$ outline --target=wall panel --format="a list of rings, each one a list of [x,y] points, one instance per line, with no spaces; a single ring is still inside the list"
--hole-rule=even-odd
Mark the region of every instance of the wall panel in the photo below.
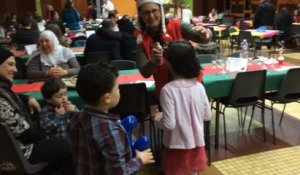
[[[116,9],[119,13],[121,15],[126,15],[133,16],[137,14],[136,5],[136,1],[134,0],[112,0],[113,4],[114,4]]]

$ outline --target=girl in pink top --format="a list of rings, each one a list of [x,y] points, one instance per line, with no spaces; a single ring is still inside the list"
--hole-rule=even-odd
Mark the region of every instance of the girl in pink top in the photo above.
[[[204,146],[205,146],[204,137],[204,121],[210,120],[211,114],[210,105],[203,85],[199,82],[197,80],[200,70],[200,66],[196,59],[194,47],[187,41],[178,41],[170,44],[168,49],[165,52],[166,58],[169,63],[169,68],[174,80],[170,82],[163,87],[160,94],[160,103],[162,108],[162,112],[158,113],[154,116],[155,126],[163,130],[163,143],[165,147],[162,157],[162,168],[165,174],[166,175],[192,175],[205,170],[207,166],[207,159]]]

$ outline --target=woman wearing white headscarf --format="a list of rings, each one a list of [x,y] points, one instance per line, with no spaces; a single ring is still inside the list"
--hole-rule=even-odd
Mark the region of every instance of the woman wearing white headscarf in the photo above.
[[[26,76],[30,79],[41,79],[51,77],[57,77],[70,76],[78,74],[80,67],[79,63],[77,61],[75,56],[69,48],[64,47],[60,45],[58,39],[52,31],[46,30],[40,34],[38,42],[39,47],[38,50],[33,53],[30,59],[26,62],[27,67],[27,71]]]

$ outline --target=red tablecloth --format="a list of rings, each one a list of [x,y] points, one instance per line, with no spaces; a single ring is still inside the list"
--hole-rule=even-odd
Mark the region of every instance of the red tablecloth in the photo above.
[[[40,91],[41,88],[44,83],[45,82],[35,82],[37,83],[23,84],[17,84],[13,85],[12,90],[17,93],[29,92],[33,92]],[[138,73],[133,73],[135,74],[129,74],[119,75],[118,80],[119,83],[127,83],[139,81],[154,81],[153,76],[150,77],[146,79],[142,75]]]
[[[41,88],[44,83],[45,82],[35,82],[37,83],[23,84],[19,84],[13,85],[12,90],[17,93],[30,92],[40,91]]]
[[[83,48],[79,47],[81,48],[70,48],[73,54],[82,54],[84,52],[84,48],[82,47]]]
[[[13,51],[13,53],[15,57],[22,56],[27,54],[26,51],[22,51],[16,50],[18,51]]]
[[[137,73],[133,74],[129,74],[119,75],[118,80],[119,83],[126,83],[138,81],[144,81],[146,80],[151,81],[155,80],[153,78],[153,76],[152,76],[148,78],[147,79],[142,76],[141,74]]]

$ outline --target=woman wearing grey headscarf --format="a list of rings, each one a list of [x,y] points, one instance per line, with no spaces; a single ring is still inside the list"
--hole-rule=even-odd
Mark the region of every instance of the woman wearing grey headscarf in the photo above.
[[[80,69],[80,66],[75,56],[69,48],[64,47],[60,45],[58,39],[52,31],[46,30],[40,34],[38,42],[39,47],[37,51],[35,51],[27,62],[27,71],[26,76],[30,79],[42,79],[50,77],[58,77],[77,75]]]

